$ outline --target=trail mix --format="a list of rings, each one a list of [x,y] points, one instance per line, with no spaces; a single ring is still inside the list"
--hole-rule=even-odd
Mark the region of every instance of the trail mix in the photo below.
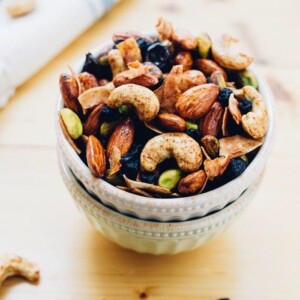
[[[61,74],[60,79],[60,90],[65,107],[59,113],[59,121],[64,135],[95,177],[100,177],[122,190],[149,197],[171,197],[192,195],[214,189],[232,180],[242,174],[256,154],[267,131],[268,121],[266,106],[259,92],[256,78],[248,67],[253,61],[252,57],[238,50],[238,40],[226,34],[212,40],[205,32],[195,37],[184,29],[175,29],[169,21],[159,18],[156,25],[158,36],[148,36],[135,32],[123,32],[114,34],[112,46],[102,52],[99,57],[94,57],[91,53],[87,54],[81,73],[77,75],[71,70],[70,74]]]

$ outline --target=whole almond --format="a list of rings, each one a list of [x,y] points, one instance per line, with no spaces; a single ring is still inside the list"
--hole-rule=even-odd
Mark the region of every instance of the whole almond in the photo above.
[[[114,130],[109,140],[107,147],[107,157],[109,158],[113,150],[114,145],[115,146],[119,149],[121,153],[121,157],[122,157],[127,153],[131,146],[133,142],[134,134],[134,125],[131,119],[128,118],[120,123]]]
[[[100,103],[99,105],[95,107],[89,115],[84,125],[84,126],[83,130],[85,135],[89,136],[92,135],[96,135],[99,130],[100,124],[100,116],[103,109],[105,105],[103,104],[105,103]]]
[[[202,188],[206,181],[207,176],[204,170],[201,170],[197,171],[188,175],[180,180],[178,187],[178,192],[181,194],[187,195],[196,193],[198,191]]]
[[[184,52],[180,52],[176,55],[175,60],[178,65],[182,65],[183,67],[183,71],[185,71],[190,70],[193,64],[193,59],[191,53],[187,51],[182,51]]]
[[[90,170],[95,177],[103,177],[105,173],[106,169],[106,161],[105,152],[104,148],[101,143],[95,136],[91,135],[90,135],[88,139],[87,145],[86,148],[86,157],[88,166]]]
[[[161,113],[163,114],[159,114],[157,117],[161,125],[165,128],[171,131],[173,131],[184,132],[186,129],[186,124],[185,120],[178,116],[174,114],[166,113]]]
[[[93,75],[87,72],[82,72],[84,73],[81,73],[77,76],[81,86],[83,92],[92,88],[99,86],[97,78]]]
[[[209,59],[197,59],[195,63],[197,68],[205,74],[205,75],[210,76],[213,72],[218,71],[220,71],[223,75],[226,82],[227,80],[227,75],[224,69],[216,63],[213,61]]]
[[[61,74],[59,80],[60,90],[62,97],[64,103],[66,107],[72,110],[79,115],[81,115],[82,110],[80,105],[78,101],[78,85],[74,76],[68,75],[70,74]]]
[[[203,136],[207,135],[216,136],[217,136],[221,128],[222,124],[224,109],[220,102],[215,102],[211,107],[211,108],[207,114],[202,117],[199,123],[199,129]]]
[[[193,87],[198,85],[205,84],[207,81],[205,76],[201,71],[197,70],[188,70],[184,72],[183,72],[180,83],[179,87],[182,93],[189,89]]]
[[[193,119],[197,119],[208,113],[213,104],[217,99],[219,91],[219,87],[213,84],[205,84],[196,86],[184,92],[179,98],[176,103],[176,108],[180,115],[184,118]]]

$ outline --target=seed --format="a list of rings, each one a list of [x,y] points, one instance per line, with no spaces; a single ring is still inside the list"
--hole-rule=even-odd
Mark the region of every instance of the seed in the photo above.
[[[73,139],[77,139],[82,135],[83,129],[82,123],[80,119],[77,114],[72,111],[72,110],[68,108],[65,108],[60,111],[62,118],[63,121],[69,134]]]
[[[171,169],[163,172],[160,176],[158,181],[158,185],[165,188],[170,189],[170,190],[175,188],[181,178],[181,171],[178,169]]]

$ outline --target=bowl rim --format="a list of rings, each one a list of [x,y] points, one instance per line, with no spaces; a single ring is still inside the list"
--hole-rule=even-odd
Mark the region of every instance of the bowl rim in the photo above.
[[[254,181],[257,176],[255,176],[256,166],[264,161],[272,146],[272,140],[274,128],[274,117],[273,96],[268,85],[254,65],[249,68],[253,71],[257,79],[259,86],[259,90],[263,97],[267,107],[268,115],[268,129],[263,144],[255,157],[243,174],[227,183],[217,188],[206,193],[183,197],[173,198],[157,198],[145,197],[121,190],[101,178],[97,178],[92,175],[87,165],[83,162],[79,156],[71,146],[62,133],[58,120],[58,112],[64,107],[61,95],[60,95],[56,105],[55,116],[56,137],[60,136],[64,142],[70,156],[74,160],[86,179],[91,183],[95,185],[101,185],[101,189],[104,189],[114,196],[120,198],[129,204],[125,206],[132,206],[138,204],[139,207],[163,207],[167,208],[176,207],[186,207],[192,205],[203,205],[213,198],[215,194],[225,194],[236,188],[236,186],[243,186],[242,182],[246,181],[250,174],[252,179],[250,183]],[[91,51],[90,52],[93,56],[98,57],[104,53],[106,53],[111,47],[112,41],[102,43]],[[81,71],[85,59],[83,56],[74,66],[77,73]]]
[[[68,189],[72,196],[74,198],[74,194],[78,194],[80,196],[80,200],[74,199],[82,207],[82,206],[97,219],[99,218],[109,220],[109,225],[121,225],[123,229],[127,228],[128,229],[133,228],[137,230],[137,234],[141,231],[147,232],[152,231],[154,234],[161,233],[161,237],[167,237],[166,235],[169,231],[173,232],[184,232],[190,237],[194,235],[198,235],[220,226],[233,218],[251,202],[261,183],[262,173],[255,181],[236,201],[229,204],[223,209],[202,217],[191,220],[183,221],[171,221],[163,222],[155,220],[146,220],[137,218],[123,214],[104,205],[101,201],[97,201],[84,187],[82,187],[63,157],[59,157],[58,164],[61,172]],[[206,227],[199,232],[199,226]]]

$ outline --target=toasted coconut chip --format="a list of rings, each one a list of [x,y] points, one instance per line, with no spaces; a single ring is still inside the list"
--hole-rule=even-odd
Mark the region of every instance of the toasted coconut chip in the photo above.
[[[141,85],[146,87],[153,86],[157,84],[159,80],[157,76],[151,74],[151,69],[153,69],[155,65],[144,65],[139,62],[140,61],[136,61],[128,64],[129,70],[124,71],[118,74],[117,74],[113,80],[113,82],[116,87],[125,84],[136,84]]]
[[[204,162],[204,169],[209,180],[213,180],[213,179],[222,175],[225,171],[230,161],[230,156],[226,156],[224,157],[219,157],[212,160],[206,159]]]
[[[134,189],[132,189],[131,192],[135,194],[147,197],[153,198],[153,195],[149,193],[148,193],[143,190],[136,188]]]
[[[131,188],[124,186],[116,185],[116,189],[117,188],[124,191],[129,192],[133,191],[132,190]]]
[[[222,124],[222,133],[224,137],[225,137],[229,135],[227,127],[228,121],[228,107],[226,107],[223,115]]]
[[[127,64],[131,62],[138,61],[142,61],[142,58],[141,51],[135,39],[131,37],[118,44],[117,47],[120,51]]]
[[[240,124],[242,119],[242,115],[238,107],[238,102],[236,98],[235,98],[233,93],[232,92],[229,98],[229,106],[228,104],[229,111],[231,114],[234,120],[238,125]]]
[[[108,54],[108,58],[109,64],[111,68],[113,76],[114,77],[120,73],[126,70],[127,68],[126,64],[120,50],[116,49],[111,49]]]
[[[170,40],[173,33],[173,27],[171,23],[165,20],[161,17],[159,17],[156,24],[156,28],[159,36],[162,41],[166,40]]]
[[[155,122],[151,121],[149,122],[144,122],[145,126],[151,130],[159,134],[161,134],[165,132],[166,131],[162,131],[162,130]]]
[[[81,94],[78,98],[79,102],[84,110],[95,107],[101,103],[107,103],[107,100],[112,90],[111,87],[105,86],[101,86],[90,89]]]
[[[121,153],[118,147],[114,146],[113,146],[109,160],[110,168],[107,173],[108,176],[112,176],[112,175],[117,173],[120,169],[121,165]]]
[[[196,194],[201,194],[204,190],[205,189],[209,179],[207,175],[206,178],[206,179],[202,187],[198,193]]]
[[[245,137],[240,135],[236,135],[234,136],[226,137],[219,140],[220,144],[220,150],[219,155],[222,156],[229,156],[233,158],[246,154],[261,146],[263,142],[264,141],[253,140],[255,139]]]
[[[172,33],[171,40],[176,43],[178,43],[183,49],[190,50],[195,49],[197,45],[197,39],[188,31],[184,29],[174,29]]]
[[[154,89],[154,93],[158,99],[161,104],[163,102],[164,94],[164,83],[163,81],[162,85],[155,90]]]
[[[80,81],[73,68],[68,65],[69,66],[67,66],[70,71],[72,76],[75,80],[77,84],[78,88],[78,95],[81,95],[82,93],[82,87]]]
[[[132,189],[138,189],[145,190],[151,192],[156,193],[160,195],[168,195],[172,194],[170,190],[159,186],[147,183],[134,181],[129,179],[124,175],[123,176],[125,181],[128,187]]]
[[[233,89],[234,96],[238,99],[243,99],[244,97],[244,90],[242,89],[235,89],[234,91]]]
[[[58,112],[58,116],[59,124],[65,137],[68,141],[69,143],[75,151],[79,154],[81,154],[81,151],[69,134],[64,123],[60,112]]]
[[[212,159],[210,157],[203,146],[201,146],[201,149],[206,159]]]
[[[172,113],[176,112],[175,104],[182,93],[179,87],[182,78],[183,70],[183,66],[181,65],[175,65],[177,66],[173,66],[170,72],[165,79],[163,84],[164,86],[163,94],[163,98],[161,103],[161,107],[165,109],[169,112]]]

